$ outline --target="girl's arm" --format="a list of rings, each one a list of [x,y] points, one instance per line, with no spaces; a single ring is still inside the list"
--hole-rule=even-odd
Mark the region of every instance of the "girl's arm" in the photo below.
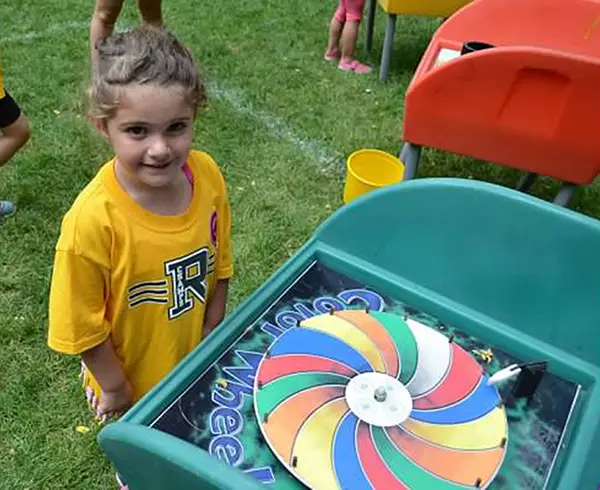
[[[207,335],[221,322],[224,317],[228,292],[229,279],[222,279],[217,281],[215,292],[207,305],[205,314],[203,336]]]
[[[124,373],[120,361],[115,352],[110,336],[107,340],[95,347],[86,351],[81,354],[84,363],[94,376],[98,382],[101,388],[101,394],[100,401],[96,409],[98,416],[107,416],[118,415],[130,407],[133,402],[133,392],[131,386]]]

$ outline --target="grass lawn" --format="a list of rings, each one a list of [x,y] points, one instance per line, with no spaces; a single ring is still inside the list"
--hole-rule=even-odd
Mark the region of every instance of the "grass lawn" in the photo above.
[[[163,10],[169,26],[197,55],[210,88],[211,104],[196,123],[195,146],[211,153],[220,164],[228,182],[233,213],[236,277],[233,284],[231,307],[238,303],[258,286],[311,235],[316,226],[341,205],[345,157],[356,148],[373,147],[395,153],[399,150],[404,93],[421,54],[438,24],[435,20],[399,18],[389,83],[380,83],[375,75],[360,77],[341,72],[321,58],[334,1],[306,0],[299,9],[297,2],[264,0],[198,2],[166,0]],[[0,174],[0,196],[18,201],[19,213],[0,224],[0,489],[113,489],[113,473],[94,443],[97,430],[90,418],[78,384],[78,359],[55,356],[46,347],[47,294],[54,246],[64,212],[101,163],[110,157],[110,149],[89,127],[84,116],[83,94],[88,68],[88,25],[93,1],[65,0],[33,0],[26,2],[3,2],[0,47],[6,85],[32,121],[33,140]],[[513,171],[428,149],[423,156],[421,176],[458,176],[514,185],[519,176]],[[579,191],[571,207],[600,218],[600,186]],[[533,192],[549,199],[557,189],[557,183],[541,178]],[[119,26],[131,26],[138,22],[134,2],[128,2]],[[384,31],[381,11],[376,29],[373,63],[377,65]],[[93,429],[85,435],[75,430],[80,424]]]

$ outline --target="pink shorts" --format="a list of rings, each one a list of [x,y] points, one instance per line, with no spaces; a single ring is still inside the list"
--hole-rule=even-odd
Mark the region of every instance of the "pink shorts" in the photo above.
[[[341,22],[350,21],[360,21],[362,17],[362,12],[365,4],[365,0],[339,0],[339,4],[334,16],[335,18]]]

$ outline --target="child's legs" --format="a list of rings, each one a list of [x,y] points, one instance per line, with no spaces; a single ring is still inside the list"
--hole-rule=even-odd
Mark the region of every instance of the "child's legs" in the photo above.
[[[95,47],[97,42],[110,36],[113,31],[123,5],[123,0],[96,0],[96,3],[91,23],[90,32],[90,41],[92,53],[96,51]]]
[[[140,13],[141,18],[143,22],[154,25],[160,27],[163,23],[162,19],[161,4],[161,0],[138,0],[138,6]]]
[[[340,38],[346,18],[346,0],[339,0],[338,6],[331,20],[329,30],[329,38],[325,56],[337,56],[339,52],[339,42]]]
[[[354,59],[356,43],[363,9],[365,4],[365,0],[346,0],[346,21],[341,35],[342,47],[342,60],[348,61]]]
[[[28,120],[21,112],[18,106],[7,92],[0,100],[0,166],[7,162],[28,140],[30,136],[30,130]]]

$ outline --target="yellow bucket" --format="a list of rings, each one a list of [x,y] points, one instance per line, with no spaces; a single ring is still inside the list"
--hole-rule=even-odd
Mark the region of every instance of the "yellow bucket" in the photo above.
[[[397,183],[402,180],[404,172],[404,165],[399,159],[388,153],[379,150],[371,149],[361,149],[351,154],[347,160],[347,173],[343,196],[344,203],[348,203],[355,198],[378,188]]]

